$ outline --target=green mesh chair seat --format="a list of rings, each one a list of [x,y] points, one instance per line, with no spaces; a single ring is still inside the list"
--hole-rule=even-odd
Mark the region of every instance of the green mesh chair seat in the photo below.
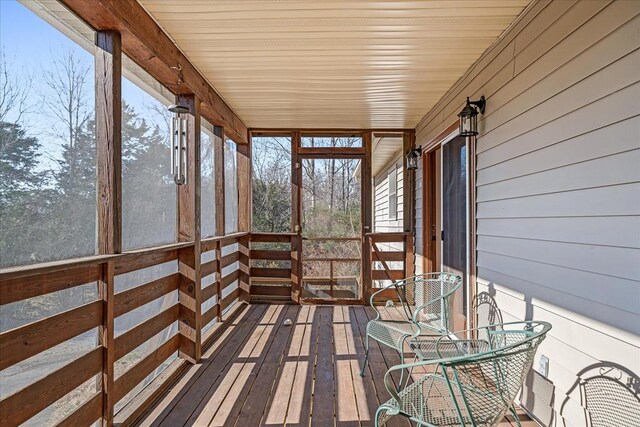
[[[437,339],[425,338],[419,337],[411,340],[409,344],[418,360],[430,360],[457,357],[472,354],[480,353],[491,350],[490,344],[484,339],[463,340],[457,339],[452,339],[448,336],[444,336]]]
[[[381,411],[378,417],[378,425],[383,425],[394,415],[400,414],[413,420],[427,425],[442,426],[455,426],[460,425],[460,417],[458,409],[451,398],[452,390],[456,400],[462,400],[462,395],[459,387],[454,384],[451,391],[445,378],[441,375],[427,374],[419,381],[409,385],[398,393],[400,400],[392,399],[382,405],[392,410]],[[494,397],[488,394],[479,393],[472,398],[483,402],[484,407],[492,405]],[[463,406],[462,411],[462,417],[464,424],[473,425],[468,411]],[[477,425],[491,425],[487,419],[479,419],[475,421]],[[430,404],[425,407],[424,402],[429,399]],[[400,409],[399,404],[403,405]]]
[[[484,345],[481,340],[462,340],[461,344],[441,339],[434,349],[436,354],[456,353],[463,345],[464,355],[393,366],[386,374],[383,382],[393,398],[380,406],[376,415],[376,426],[383,425],[393,416],[403,416],[420,425],[431,426],[452,426],[456,425],[485,426],[494,426],[501,422],[506,413],[510,410],[532,364],[538,346],[552,326],[545,322],[530,321],[501,324],[501,330],[482,328],[474,330],[474,336],[488,336]],[[396,390],[390,372],[428,365],[435,369],[434,373],[426,374],[402,389]]]
[[[371,320],[367,326],[367,333],[371,335],[375,339],[399,351],[401,351],[407,336],[417,336],[420,331],[420,327],[413,322],[401,321],[389,321]]]
[[[453,294],[462,284],[462,277],[449,273],[438,272],[420,275],[404,280],[381,289],[372,294],[370,303],[377,313],[376,318],[368,322],[365,343],[365,359],[362,366],[361,375],[364,375],[368,359],[369,339],[373,339],[400,352],[402,364],[404,360],[404,345],[406,340],[412,338],[423,335],[430,335],[441,336],[449,333],[449,321]],[[406,318],[402,320],[383,319],[374,302],[376,295],[388,289],[394,289],[401,305],[401,310]]]

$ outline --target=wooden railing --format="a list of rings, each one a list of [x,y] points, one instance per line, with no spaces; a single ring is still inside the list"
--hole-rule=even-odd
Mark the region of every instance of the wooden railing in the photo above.
[[[237,300],[248,300],[249,270],[248,233],[239,233],[229,236],[203,239],[201,243],[202,254],[210,252],[214,258],[206,263],[195,262],[202,278],[213,275],[213,283],[201,289],[199,302],[188,296],[195,285],[201,286],[192,268],[184,262],[185,254],[193,254],[194,242],[172,244],[156,248],[4,270],[0,275],[0,305],[4,306],[93,283],[98,284],[98,299],[0,333],[0,370],[4,370],[97,328],[98,345],[83,355],[6,397],[0,401],[0,426],[19,425],[35,416],[96,376],[94,391],[86,401],[57,424],[64,426],[88,425],[114,411],[116,405],[122,406],[116,418],[116,422],[126,424],[137,417],[140,411],[179,371],[185,360],[191,359],[190,348],[199,344],[198,353],[215,338],[217,327],[205,328],[213,322],[220,325],[227,314],[227,309]],[[175,262],[175,271],[158,278],[116,293],[114,283],[126,274],[139,271],[168,262]],[[123,316],[152,302],[163,298],[161,310],[115,337],[114,324]],[[152,348],[127,368],[121,361],[146,342],[153,343]],[[172,359],[177,352],[180,356],[148,385],[147,378]],[[139,395],[134,403],[125,398],[130,393]],[[123,372],[116,377],[116,364],[124,365]],[[200,307],[208,301],[211,307],[202,313]],[[159,340],[157,335],[169,328],[170,332]],[[231,291],[226,290],[236,282],[238,286]],[[206,328],[200,341],[195,339]],[[145,385],[145,393],[138,393]]]
[[[413,275],[414,268],[413,251],[413,237],[412,233],[400,232],[392,232],[390,233],[369,233],[364,236],[369,240],[369,245],[371,252],[371,278],[372,282],[380,281],[385,282],[394,282]],[[378,295],[379,300],[394,299],[396,296],[394,292],[388,291]],[[367,299],[370,297],[371,293],[377,291],[373,283],[367,295]],[[399,268],[398,263],[403,265]]]
[[[298,255],[296,248],[296,244],[299,238],[296,233],[251,233],[251,244],[250,257],[252,265],[250,271],[251,285],[250,292],[252,301],[289,301],[293,299],[297,299]]]
[[[119,409],[114,419],[116,423],[129,423],[180,373],[185,361],[195,362],[202,349],[212,342],[225,319],[230,318],[228,310],[236,301],[263,300],[295,300],[299,293],[301,265],[298,261],[299,236],[295,234],[238,233],[228,236],[203,239],[200,243],[201,259],[196,262],[189,258],[194,252],[194,242],[177,243],[151,249],[4,270],[0,274],[0,307],[94,283],[99,291],[96,299],[0,333],[0,370],[5,370],[95,329],[98,334],[97,345],[72,361],[0,400],[0,425],[12,426],[23,423],[95,378],[92,392],[81,405],[57,424],[65,426],[87,425]],[[365,236],[371,247],[371,280],[397,280],[412,274],[412,236],[408,233],[370,233]],[[116,284],[133,273],[168,263],[176,264],[170,272],[117,292]],[[162,307],[140,322],[116,335],[114,326],[130,313],[160,299]],[[286,265],[251,266],[251,261],[277,261]],[[276,249],[260,249],[266,242],[281,245]],[[140,347],[146,343],[151,348],[140,355]],[[373,289],[365,285],[366,299]],[[116,376],[116,364],[122,372]],[[394,295],[381,295],[386,300]],[[126,396],[138,396],[131,401]],[[197,283],[200,291],[193,292]],[[134,363],[123,363],[133,358]]]

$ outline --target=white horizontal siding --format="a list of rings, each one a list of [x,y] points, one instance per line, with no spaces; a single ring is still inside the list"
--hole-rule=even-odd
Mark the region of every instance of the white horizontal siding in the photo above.
[[[393,164],[383,170],[378,176],[374,177],[374,232],[399,232],[403,230],[403,212],[402,208],[403,202],[403,184],[402,163],[397,159]],[[397,175],[397,220],[389,220],[389,201],[388,174],[393,167]]]
[[[492,293],[506,320],[535,319],[551,321],[553,329],[537,354],[550,357],[549,383],[554,395],[526,398],[530,410],[556,425],[584,425],[586,404],[576,386],[580,370],[603,361],[611,361],[637,373],[640,366],[640,107],[640,1],[539,1],[461,78],[417,126],[417,143],[423,145],[453,122],[466,97],[487,97],[487,113],[480,117],[477,144],[477,260],[478,290]],[[552,418],[546,416],[545,406],[556,412]]]

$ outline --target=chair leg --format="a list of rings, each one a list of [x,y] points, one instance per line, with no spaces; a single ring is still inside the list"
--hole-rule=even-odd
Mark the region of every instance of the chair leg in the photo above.
[[[407,375],[407,377],[405,381],[404,387],[408,386],[409,382],[409,381],[412,377],[413,367],[412,367],[408,370]],[[406,343],[406,340],[410,337],[406,337],[403,341],[403,350]],[[417,362],[417,358],[414,354],[414,358],[413,362]],[[402,363],[404,364],[404,356],[403,359]],[[403,357],[404,355],[404,350],[403,352]]]
[[[513,403],[510,407],[510,412],[511,412],[518,427],[521,427],[521,423],[520,422],[519,417],[515,408],[514,404]]]
[[[379,427],[382,425],[387,424],[385,423],[380,424],[379,421],[382,410],[387,410],[382,407],[379,407],[376,412],[375,417],[375,427]]]
[[[403,378],[405,369],[404,368],[399,371],[401,372],[400,379],[398,384],[398,388],[402,387]],[[401,351],[400,352],[401,362],[400,362],[403,366],[404,364],[404,344],[403,347]]]
[[[365,338],[365,357],[362,366],[360,374],[361,378],[365,376],[365,371],[367,366],[369,353],[369,338],[368,333]]]

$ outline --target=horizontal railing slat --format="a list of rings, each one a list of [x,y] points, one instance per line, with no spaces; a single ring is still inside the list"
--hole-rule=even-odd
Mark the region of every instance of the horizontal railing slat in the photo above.
[[[115,294],[114,298],[115,314],[116,318],[126,313],[144,305],[160,297],[178,289],[180,277],[179,273],[172,274],[122,292]]]
[[[8,397],[0,402],[0,425],[6,426],[22,424],[91,378],[102,371],[103,347],[97,347],[88,353]]]
[[[374,242],[403,242],[407,237],[411,235],[411,233],[401,232],[395,232],[391,233],[370,233],[365,236],[369,238]]]
[[[378,251],[380,252],[373,251],[372,261],[389,261],[400,262],[405,261],[405,253],[398,251]]]
[[[250,255],[251,259],[264,260],[291,260],[291,251],[279,250],[251,250]]]
[[[217,291],[217,285],[215,282],[210,285],[202,289],[201,294],[203,303],[211,298],[216,295]]]
[[[119,256],[114,263],[115,275],[125,274],[129,272],[146,268],[174,260],[178,259],[178,250],[193,247],[194,242],[177,242],[158,247],[138,250],[127,252]]]
[[[123,254],[114,254],[110,255],[98,255],[72,259],[48,262],[32,265],[27,265],[0,269],[0,281],[13,280],[29,276],[39,275],[43,275],[47,273],[61,272],[78,267],[97,266],[124,256]]]
[[[260,268],[252,267],[250,270],[250,275],[253,279],[254,277],[258,278],[260,277],[275,278],[290,278],[291,274],[291,268]]]
[[[16,278],[9,278],[0,280],[0,305],[3,305],[62,290],[97,281],[100,277],[102,268],[100,264],[91,264],[73,267],[62,271],[47,271],[42,273]]]
[[[180,307],[177,304],[170,307],[158,314],[127,331],[115,338],[115,360],[119,359],[145,342],[161,331],[169,326],[179,318]]]
[[[224,289],[240,278],[240,270],[236,270],[234,271],[228,275],[222,278],[221,283],[221,288]]]
[[[276,243],[290,243],[295,234],[281,234],[259,233],[252,233],[251,238],[251,242]]]
[[[218,315],[219,305],[220,304],[215,304],[202,314],[202,326],[206,325],[211,321]]]
[[[218,267],[218,265],[217,260],[212,260],[201,265],[201,277],[205,277],[216,272]]]
[[[401,280],[405,278],[404,276],[405,274],[404,270],[392,270],[388,271],[382,270],[372,270],[371,273],[372,280],[390,280],[389,275],[392,280]]]
[[[153,352],[148,355],[122,375],[114,381],[114,401],[118,402],[137,385],[142,381],[154,370],[158,367],[172,354],[179,349],[179,339],[180,335],[176,334],[169,339]]]
[[[291,287],[286,285],[277,286],[277,285],[266,286],[264,285],[251,285],[251,296],[291,296]]]
[[[72,427],[93,425],[92,424],[102,416],[102,396],[101,392],[97,392],[93,397],[56,425],[56,427]]]
[[[39,353],[102,324],[103,304],[101,300],[90,303],[2,333],[0,338],[0,371]]]
[[[221,268],[224,268],[238,261],[240,257],[240,253],[236,251],[236,252],[231,253],[222,257],[220,262],[221,264]]]
[[[233,301],[237,299],[240,294],[240,288],[237,288],[228,295],[226,297],[222,299],[221,304],[220,302],[221,311],[227,308]]]
[[[206,252],[215,249],[220,243],[220,246],[226,246],[234,243],[238,243],[241,238],[249,235],[249,232],[239,232],[231,234],[224,236],[218,236],[206,238],[201,240],[201,251]]]

